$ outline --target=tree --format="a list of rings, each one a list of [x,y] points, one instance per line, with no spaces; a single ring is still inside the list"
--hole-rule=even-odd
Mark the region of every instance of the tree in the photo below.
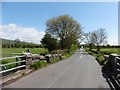
[[[46,32],[50,34],[50,35],[59,39],[60,41],[60,45],[62,49],[67,48],[69,49],[70,48],[72,44],[76,43],[78,38],[80,37],[81,31],[81,26],[76,22],[78,21],[76,21],[71,17],[67,15],[63,15],[61,16],[47,20],[46,24],[47,28]]]
[[[21,46],[21,42],[20,39],[16,38],[15,41],[15,47],[18,48]]]
[[[103,45],[107,43],[107,33],[105,29],[103,28],[101,28],[93,32],[93,36],[95,43],[97,46],[97,51],[100,51],[100,45]]]
[[[87,32],[89,33],[84,33],[83,36],[83,41],[87,44],[89,45],[90,51],[95,43],[94,32]]]
[[[93,45],[92,38],[92,33],[90,32],[86,33],[84,33],[83,37],[83,41],[87,44],[88,44],[91,51],[92,48],[92,43]]]
[[[53,36],[52,38],[50,34],[46,33],[42,39],[41,42],[44,46],[46,49],[47,47],[49,51],[53,51],[53,50],[57,49],[57,39],[54,39]]]

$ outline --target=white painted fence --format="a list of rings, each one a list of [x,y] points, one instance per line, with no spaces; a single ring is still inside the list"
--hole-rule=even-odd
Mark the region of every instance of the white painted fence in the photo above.
[[[16,56],[4,58],[0,58],[0,61],[7,60],[7,59],[11,59],[15,58],[17,60],[15,62],[5,63],[7,64],[2,64],[2,61],[0,66],[1,68],[4,67],[5,69],[6,70],[2,70],[1,69],[0,74],[11,71],[17,69],[25,67],[27,65],[21,65],[8,69],[6,67],[7,65],[16,64],[23,62],[27,62],[25,61],[27,60],[17,61],[18,58],[25,57],[24,55],[22,56]]]
[[[3,58],[0,58],[0,61],[11,59],[13,59],[13,58],[17,60],[14,62],[7,63],[5,64],[1,64],[0,67],[4,67],[5,69],[6,70],[2,70],[1,69],[0,74],[8,72],[14,70],[19,69],[25,67],[26,68],[30,68],[30,66],[33,62],[34,64],[34,61],[43,60],[47,60],[48,63],[49,60],[47,59],[54,57],[52,58],[56,57],[60,57],[62,55],[60,54],[48,54],[44,56],[39,54],[24,53],[20,56],[16,56]],[[16,64],[16,67],[15,67],[8,69],[6,67],[7,65],[11,65],[12,64]],[[18,61],[18,58],[20,58],[20,61]],[[21,63],[21,65],[18,65],[18,63]],[[22,64],[23,62],[24,64],[25,65]]]

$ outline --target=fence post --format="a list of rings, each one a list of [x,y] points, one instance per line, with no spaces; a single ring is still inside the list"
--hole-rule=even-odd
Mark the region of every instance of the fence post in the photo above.
[[[21,57],[21,61],[26,60],[26,56],[22,56],[24,57]],[[21,62],[21,66],[24,65],[26,65],[26,62]],[[24,69],[25,69],[25,67],[21,68]]]
[[[26,67],[26,69],[30,69],[30,68],[32,64],[32,58],[29,57],[27,60]]]
[[[16,62],[18,62],[18,56],[16,59]],[[18,66],[18,63],[16,63],[16,66]]]
[[[117,74],[120,74],[120,58],[118,57],[115,58],[117,63],[116,64],[117,70]]]
[[[46,56],[47,62],[50,63],[50,57],[48,56]]]
[[[115,54],[112,54],[108,57],[110,57],[111,67],[115,77],[117,77],[117,61],[116,57],[119,55]]]
[[[30,69],[30,68],[32,64],[32,55],[30,53],[26,55],[26,59],[27,57],[26,62],[26,69]]]

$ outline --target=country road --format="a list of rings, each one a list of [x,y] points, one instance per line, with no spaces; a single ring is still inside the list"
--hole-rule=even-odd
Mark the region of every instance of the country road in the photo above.
[[[57,63],[50,65],[42,69],[36,71],[24,77],[13,83],[6,86],[4,87],[9,88],[109,88],[109,87],[108,83],[107,83],[105,78],[103,78],[100,65],[97,62],[94,57],[88,54],[83,50],[81,48],[81,50],[74,53],[71,57],[66,60],[61,61]]]

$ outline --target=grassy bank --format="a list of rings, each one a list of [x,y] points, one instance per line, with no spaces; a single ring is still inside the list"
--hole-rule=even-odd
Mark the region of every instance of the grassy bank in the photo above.
[[[113,53],[120,54],[120,48],[102,48],[100,51],[100,52],[105,54],[109,54]]]
[[[85,48],[85,49],[89,54],[93,55],[100,64],[101,65],[107,64],[105,63],[108,61],[105,61],[104,55],[109,55],[114,53],[119,54],[120,54],[120,50],[119,52],[120,48],[101,48],[99,52],[97,52],[97,49],[95,49],[89,50],[89,48]]]
[[[71,51],[73,52],[67,53],[61,56],[61,60],[60,57],[55,58],[51,58],[49,63],[48,63],[44,61],[38,61],[32,64],[31,67],[32,68],[35,70],[39,69],[40,68],[44,67],[50,64],[52,64],[58,62],[62,60],[64,60],[68,58],[72,55],[73,55],[75,51]]]

